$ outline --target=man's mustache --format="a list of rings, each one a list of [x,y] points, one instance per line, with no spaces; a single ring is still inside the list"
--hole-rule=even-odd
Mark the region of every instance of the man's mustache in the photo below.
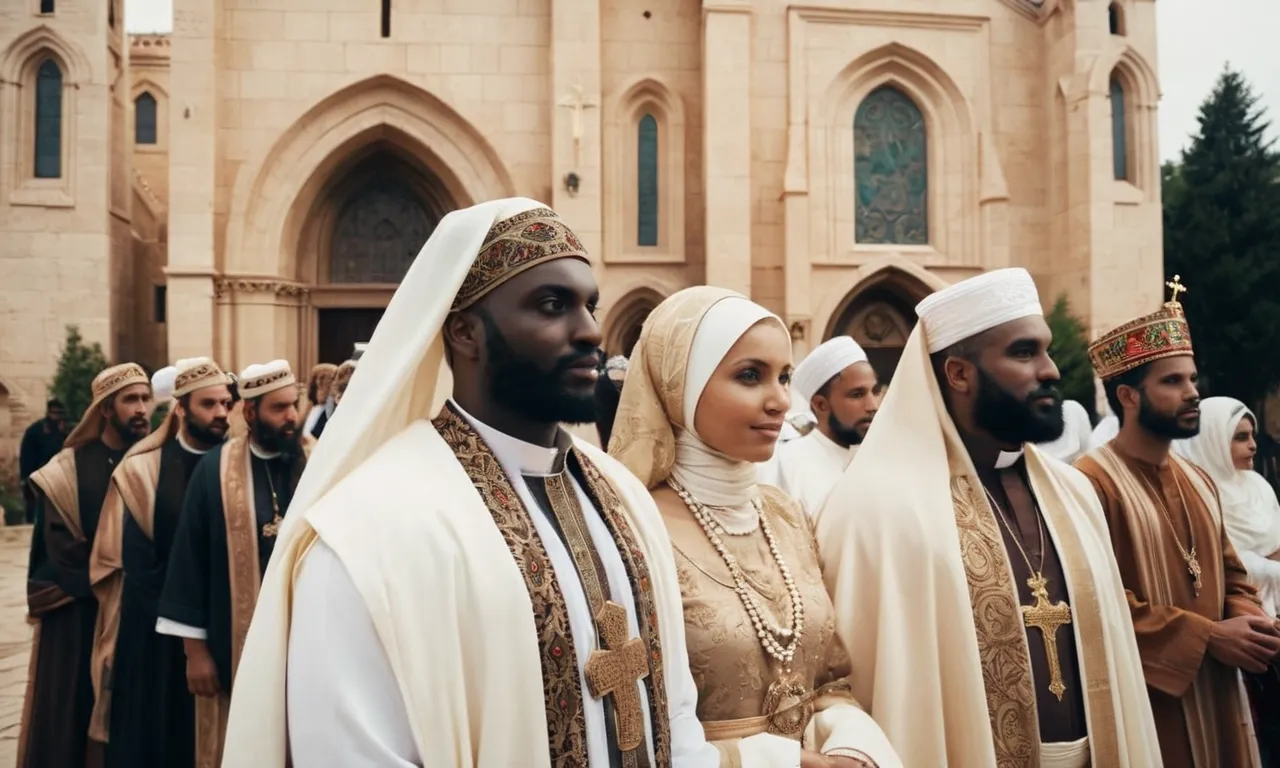
[[[585,347],[581,351],[562,356],[558,359],[550,372],[550,376],[558,376],[574,368],[585,367],[589,364],[599,370],[603,365],[603,358],[597,349],[593,347]]]
[[[1045,383],[1039,387],[1027,396],[1026,402],[1030,403],[1043,398],[1051,398],[1055,405],[1061,405],[1063,398],[1061,391],[1055,384]]]

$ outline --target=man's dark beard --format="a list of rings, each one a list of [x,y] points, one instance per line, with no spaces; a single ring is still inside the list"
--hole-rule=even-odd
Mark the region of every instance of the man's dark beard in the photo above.
[[[130,447],[148,435],[151,427],[149,420],[143,417],[133,418],[126,422],[120,419],[117,415],[113,414],[110,418],[110,423],[123,442],[126,448]]]
[[[558,359],[549,372],[543,371],[535,361],[516,353],[487,312],[478,312],[486,330],[486,355],[490,379],[490,395],[495,402],[533,422],[548,424],[560,422],[571,424],[594,423],[598,417],[594,389],[585,389],[581,394],[566,390],[562,382],[565,373],[585,358],[598,355],[595,345],[582,345],[575,351]]]
[[[1184,427],[1178,421],[1178,417],[1185,408],[1198,407],[1198,402],[1193,406],[1184,406],[1177,415],[1169,416],[1159,413],[1148,398],[1145,390],[1140,389],[1140,405],[1138,413],[1138,422],[1145,430],[1159,438],[1168,439],[1186,439],[1197,436],[1200,431],[1200,425],[1198,421],[1194,427]]]
[[[300,441],[301,437],[295,422],[287,422],[279,428],[275,428],[259,420],[254,420],[251,426],[253,441],[262,449],[269,452],[278,453],[287,458],[295,457],[301,453]],[[286,429],[294,429],[292,436],[284,434]]]
[[[831,433],[831,439],[839,445],[846,448],[861,444],[864,439],[864,435],[853,427],[845,426],[832,411],[828,417],[828,426]]]
[[[213,446],[225,442],[228,434],[228,421],[224,418],[215,419],[208,425],[201,425],[193,418],[189,418],[186,423],[187,434],[194,440],[201,444]],[[221,432],[217,432],[211,428],[215,425],[221,426]]]
[[[1020,399],[1003,388],[978,365],[978,390],[975,405],[974,419],[977,426],[987,432],[999,442],[1010,445],[1028,443],[1038,444],[1055,440],[1063,434],[1065,428],[1061,394],[1054,382],[1044,382],[1026,397]],[[1034,404],[1035,399],[1053,398],[1055,406],[1048,410],[1042,410]]]

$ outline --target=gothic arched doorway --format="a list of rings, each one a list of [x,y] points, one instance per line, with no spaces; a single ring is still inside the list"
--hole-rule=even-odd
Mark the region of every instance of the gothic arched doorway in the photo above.
[[[645,320],[663,299],[659,292],[646,288],[642,288],[629,293],[620,300],[609,315],[604,341],[605,354],[630,356],[639,339]]]
[[[314,361],[339,363],[351,356],[354,344],[369,340],[393,292],[442,218],[457,206],[441,181],[421,160],[394,143],[375,140],[343,161],[319,194],[304,226],[301,252],[312,255],[311,293],[316,312],[316,343]]]
[[[882,384],[887,384],[892,378],[907,340],[917,320],[913,307],[932,291],[916,279],[896,270],[885,270],[855,288],[846,299],[842,310],[836,316],[824,339],[844,334],[853,337],[864,349]]]

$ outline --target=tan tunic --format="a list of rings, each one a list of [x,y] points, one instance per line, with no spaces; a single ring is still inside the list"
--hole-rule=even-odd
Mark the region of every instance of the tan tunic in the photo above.
[[[1191,478],[1172,462],[1158,467],[1121,453],[1114,442],[1108,444],[1134,475],[1150,502],[1148,510],[1127,510],[1117,480],[1101,464],[1097,452],[1081,458],[1075,465],[1090,479],[1102,502],[1130,608],[1164,761],[1167,768],[1206,768],[1253,765],[1252,737],[1247,729],[1248,712],[1242,708],[1238,672],[1221,664],[1206,652],[1213,623],[1240,615],[1263,615],[1256,594],[1219,520],[1196,491]],[[1158,545],[1168,570],[1169,604],[1154,604],[1144,586],[1140,563],[1144,543],[1134,521],[1137,514],[1154,515],[1153,529],[1161,532],[1162,542]],[[1197,598],[1188,569],[1152,489],[1159,489],[1178,539],[1186,547],[1192,531],[1202,572],[1202,590]],[[1198,709],[1215,722],[1202,722],[1205,715],[1195,715],[1183,702],[1195,685],[1207,705]],[[1209,762],[1197,763],[1192,742],[1204,739]],[[1204,484],[1213,489],[1212,481],[1202,473]]]
[[[674,547],[683,603],[690,665],[698,691],[698,716],[706,728],[708,739],[739,738],[766,731],[779,733],[765,721],[767,692],[781,673],[780,664],[765,652],[735,588],[734,578],[693,515],[677,500],[676,504],[660,504]],[[833,605],[825,589],[813,539],[806,519],[795,503],[771,487],[763,486],[766,513],[780,550],[802,595],[805,627],[791,669],[811,691],[830,686],[814,709],[855,701],[844,682],[850,673],[850,663],[835,630]],[[789,602],[784,581],[761,530],[745,536],[722,535],[721,540],[736,559],[764,608],[776,623],[785,627],[789,616]],[[728,721],[753,720],[729,726]]]

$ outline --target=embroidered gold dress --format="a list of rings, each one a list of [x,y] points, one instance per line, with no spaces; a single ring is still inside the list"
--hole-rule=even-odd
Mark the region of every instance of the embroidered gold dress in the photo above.
[[[731,572],[690,512],[676,510],[663,514],[672,538],[683,601],[690,664],[698,691],[698,715],[710,740],[740,738],[765,731],[798,739],[807,723],[808,717],[797,720],[795,711],[775,711],[766,706],[770,686],[783,675],[781,664],[766,653],[738,595]],[[797,504],[772,487],[760,486],[767,516],[781,552],[803,597],[805,628],[790,671],[810,692],[824,691],[819,702],[824,706],[840,704],[856,705],[847,683],[851,665],[835,632],[833,605],[826,593],[811,534]],[[780,623],[789,610],[787,588],[760,529],[745,536],[730,535],[721,537],[766,611]],[[802,707],[806,710],[816,703],[812,700]]]

